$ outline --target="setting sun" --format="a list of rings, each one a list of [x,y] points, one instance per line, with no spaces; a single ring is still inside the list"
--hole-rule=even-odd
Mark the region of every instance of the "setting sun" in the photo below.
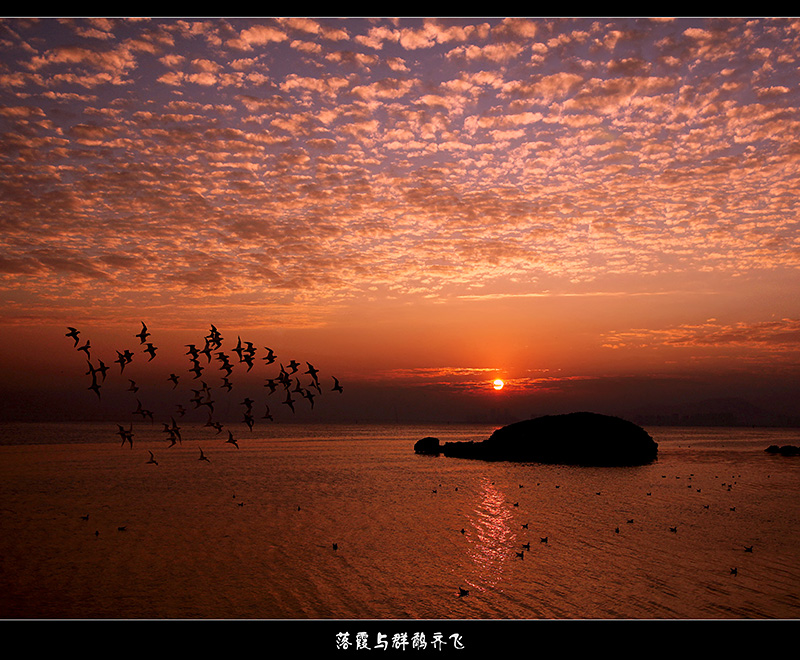
[[[497,379],[493,381],[493,386],[495,390],[501,390],[504,386],[505,385],[504,381],[500,379]]]

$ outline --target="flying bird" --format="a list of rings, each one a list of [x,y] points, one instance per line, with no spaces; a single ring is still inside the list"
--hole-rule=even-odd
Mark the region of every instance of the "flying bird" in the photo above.
[[[243,421],[249,427],[250,431],[252,431],[254,424],[254,419],[251,413],[248,411],[249,412],[245,413]]]
[[[74,327],[68,326],[69,332],[65,334],[66,337],[70,337],[74,339],[74,347],[77,347],[79,341],[78,336],[80,334],[78,330]]]
[[[152,452],[153,451],[148,450],[150,455],[150,459],[147,462],[147,464],[153,464],[158,465],[157,461],[156,461]]]
[[[175,421],[174,417],[171,417],[171,425],[168,430],[170,434],[178,440],[178,442],[182,443],[182,439],[180,431],[180,428]]]
[[[131,449],[133,445],[133,438],[132,423],[129,428],[130,429],[125,430],[123,426],[118,424],[118,430],[117,434],[122,438],[122,446],[124,446],[125,442],[129,442]]]
[[[237,337],[237,345],[234,349],[233,347],[233,352],[237,353],[240,362],[243,361],[243,353],[244,349],[242,345],[241,336]]]
[[[147,343],[145,348],[143,352],[150,354],[150,358],[149,358],[148,362],[153,360],[156,354],[157,348],[151,343]]]
[[[223,425],[218,421],[213,421],[210,412],[209,417],[205,425],[205,426],[209,426],[215,428],[217,432],[217,434],[221,433],[223,429]]]
[[[98,358],[99,365],[94,371],[100,373],[102,377],[102,381],[105,381],[107,372],[109,368],[104,364],[102,360]]]
[[[262,358],[266,361],[267,364],[271,364],[275,362],[276,358],[276,356],[273,350],[274,349],[268,348],[270,347],[265,347],[265,348],[268,352],[266,356]]]
[[[120,373],[123,373],[126,365],[130,363],[131,361],[127,354],[127,351],[124,353],[117,351],[118,358],[114,361],[120,365]]]
[[[226,444],[230,444],[234,445],[238,450],[239,447],[237,441],[235,440],[233,435],[231,431],[229,429],[228,433],[229,437],[227,441],[226,439]]]
[[[333,377],[334,382],[334,386],[331,391],[336,391],[342,394],[343,390],[343,389],[339,381],[336,377]]]
[[[100,399],[100,386],[96,379],[95,375],[93,373],[92,376],[92,384],[86,389],[93,390],[96,394]]]
[[[317,375],[319,370],[315,368],[311,363],[307,362],[306,363],[310,369],[303,373],[311,375],[314,381],[317,381],[318,377]]]
[[[152,334],[148,332],[147,327],[142,320],[142,328],[140,332],[134,336],[139,338],[142,345],[146,342],[146,338]]]
[[[209,462],[210,464],[210,460],[205,455],[202,449],[200,447],[200,456],[198,460],[203,461]]]

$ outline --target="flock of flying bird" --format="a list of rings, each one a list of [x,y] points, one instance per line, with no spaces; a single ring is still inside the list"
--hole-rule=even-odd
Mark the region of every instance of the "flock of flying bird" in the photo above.
[[[195,409],[206,408],[208,419],[205,425],[216,429],[217,435],[227,430],[228,438],[224,443],[240,447],[232,431],[214,418],[215,410],[214,389],[203,380],[213,365],[223,373],[221,388],[229,392],[234,388],[231,378],[237,363],[231,355],[223,351],[223,338],[219,330],[212,324],[201,349],[197,344],[185,344],[191,366],[188,371],[194,381],[199,381],[199,387],[190,388],[193,394],[187,403],[193,403]],[[323,393],[318,369],[306,361],[307,370],[302,371],[302,364],[293,359],[285,365],[277,360],[277,356],[271,348],[265,346],[266,354],[262,359],[266,365],[279,364],[279,372],[264,383],[269,396],[280,390],[286,395],[282,403],[295,413],[295,402],[305,398],[313,410],[315,397]],[[91,383],[87,389],[93,391],[99,399],[110,368],[99,358],[93,359],[91,341],[82,341],[79,329],[69,326],[65,336],[72,339],[76,350],[85,353]],[[230,351],[238,357],[238,363],[249,373],[256,363],[257,350],[253,343],[238,338],[237,345]],[[188,409],[178,403],[174,414],[170,415],[170,423],[163,423],[163,431],[168,435],[169,447],[182,442],[181,430],[174,417],[186,415]],[[155,360],[158,349],[149,339],[151,334],[143,320],[141,330],[133,336],[138,339],[148,362]],[[256,402],[247,396],[240,405],[244,406],[242,422],[252,431],[255,421],[253,406]],[[116,350],[120,376],[136,356],[132,350]],[[118,432],[123,446],[127,443],[132,449],[134,435],[132,422],[126,427],[118,423]],[[142,405],[141,400],[136,398],[137,408],[131,412],[154,424],[154,412]],[[173,390],[178,387],[182,375],[171,373],[165,380],[173,384]],[[334,385],[329,391],[341,394],[344,389],[336,377],[331,377]],[[130,385],[127,390],[135,394],[140,390],[135,380],[128,378]],[[262,419],[273,420],[268,403]],[[199,460],[210,462],[201,448]],[[158,464],[151,451],[148,464]],[[309,376],[304,386],[300,379],[305,376]]]

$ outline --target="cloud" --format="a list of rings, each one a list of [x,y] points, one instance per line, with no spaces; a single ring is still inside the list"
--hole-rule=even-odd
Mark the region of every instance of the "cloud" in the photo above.
[[[685,324],[659,330],[646,329],[612,333],[606,337],[606,346],[611,348],[628,347],[658,348],[669,347],[685,348],[712,347],[727,351],[731,348],[754,348],[782,352],[790,351],[794,353],[800,350],[800,319],[785,318],[777,320],[723,324],[714,318],[699,324]]]
[[[609,278],[632,278],[631,291],[645,278],[691,277],[710,272],[739,278],[796,269],[800,261],[796,222],[798,191],[796,21],[549,19],[319,19],[293,17],[261,20],[74,20],[59,23],[13,22],[3,45],[8,65],[0,77],[8,93],[0,110],[4,159],[1,168],[4,269],[17,287],[30,275],[31,306],[41,297],[41,272],[57,272],[111,301],[135,286],[173,296],[177,306],[192,286],[283,301],[291,286],[306,305],[362,301],[367,291],[401,297],[450,300],[464,295],[545,296],[580,285],[604,292]],[[51,262],[14,257],[31,248],[51,257]],[[119,257],[128,250],[140,257],[141,268]],[[68,298],[67,287],[49,292]]]
[[[289,39],[285,31],[279,28],[266,24],[259,24],[244,29],[239,32],[238,36],[227,41],[227,45],[234,49],[244,51],[251,51],[256,47],[260,47],[275,43],[283,42]]]

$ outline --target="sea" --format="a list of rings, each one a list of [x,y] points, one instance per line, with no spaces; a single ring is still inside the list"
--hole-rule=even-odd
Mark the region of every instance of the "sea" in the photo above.
[[[445,441],[483,440],[497,427],[489,424],[265,424],[236,427],[234,446],[226,434],[201,424],[182,425],[180,442],[172,444],[159,424],[138,424],[132,445],[122,442],[114,423],[6,423],[0,426],[0,619],[24,621],[336,621],[338,648],[355,648],[360,622],[437,622],[453,646],[475,621],[562,621],[797,620],[800,615],[800,456],[782,456],[764,451],[771,445],[800,444],[800,428],[646,428],[659,445],[658,460],[642,467],[590,467],[486,461],[415,454],[413,444],[426,435]],[[405,626],[409,650],[414,625]]]

